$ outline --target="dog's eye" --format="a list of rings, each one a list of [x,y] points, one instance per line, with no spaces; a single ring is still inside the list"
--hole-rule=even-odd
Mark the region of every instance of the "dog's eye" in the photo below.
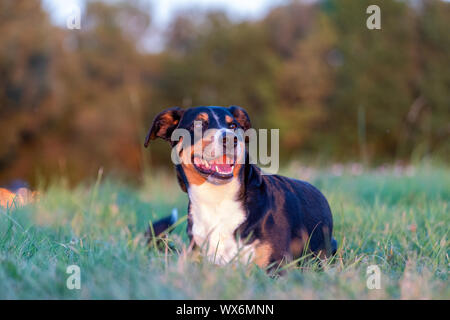
[[[230,123],[229,126],[230,129],[235,129],[237,127],[235,123]]]

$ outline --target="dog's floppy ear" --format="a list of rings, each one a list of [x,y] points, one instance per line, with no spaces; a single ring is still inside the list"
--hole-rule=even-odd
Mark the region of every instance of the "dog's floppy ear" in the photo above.
[[[147,135],[144,146],[147,147],[150,141],[157,138],[161,138],[167,141],[169,141],[171,137],[172,133],[177,127],[184,112],[184,110],[178,107],[167,109],[158,114],[153,121],[152,125]]]
[[[230,111],[233,115],[236,120],[241,126],[244,130],[244,131],[252,127],[249,116],[248,115],[246,111],[242,108],[238,106],[230,106],[229,109]]]

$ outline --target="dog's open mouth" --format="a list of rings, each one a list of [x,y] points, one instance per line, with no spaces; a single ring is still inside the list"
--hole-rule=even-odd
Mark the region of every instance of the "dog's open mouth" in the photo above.
[[[199,157],[193,157],[193,162],[196,169],[200,172],[206,175],[213,175],[214,177],[223,178],[227,179],[233,176],[233,171],[235,163],[234,157],[224,155],[223,157],[216,158],[211,160],[207,160],[203,158]]]

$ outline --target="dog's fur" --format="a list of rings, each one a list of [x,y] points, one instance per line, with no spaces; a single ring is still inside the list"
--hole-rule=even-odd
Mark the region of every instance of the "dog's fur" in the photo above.
[[[187,232],[193,246],[210,260],[218,264],[225,264],[236,259],[246,262],[251,261],[263,267],[294,259],[302,255],[306,247],[318,256],[328,256],[336,252],[336,241],[332,238],[333,224],[331,211],[326,199],[318,189],[306,182],[277,175],[263,175],[257,166],[249,163],[248,152],[242,153],[241,157],[245,157],[245,162],[234,162],[233,167],[224,167],[228,174],[222,174],[213,163],[214,172],[206,172],[195,164],[193,148],[188,152],[181,147],[184,141],[171,141],[171,135],[176,128],[187,129],[192,135],[194,121],[201,121],[203,133],[208,129],[227,131],[235,128],[248,129],[252,126],[247,112],[239,107],[199,107],[186,109],[176,108],[167,109],[156,116],[146,139],[145,146],[152,140],[159,138],[169,141],[178,153],[182,161],[175,166],[180,187],[189,197]],[[210,136],[200,142],[193,140],[187,143],[193,146],[199,142],[204,149],[210,143],[226,143],[210,140]],[[153,224],[155,231],[170,227],[169,218]],[[237,146],[245,149],[245,141],[237,142]]]

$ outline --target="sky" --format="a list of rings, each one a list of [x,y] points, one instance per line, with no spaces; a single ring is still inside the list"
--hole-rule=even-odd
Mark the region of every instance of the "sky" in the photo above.
[[[216,9],[222,9],[226,11],[232,19],[236,20],[247,19],[257,19],[263,17],[270,9],[287,1],[288,0],[141,0],[141,1],[150,3],[152,10],[152,30],[143,45],[145,51],[154,52],[160,52],[164,47],[163,31],[167,28],[173,16],[179,11],[190,8],[197,8],[201,10]],[[65,26],[67,18],[71,16],[75,7],[79,7],[83,11],[86,0],[43,0],[43,7],[48,12],[53,23],[60,26]],[[113,2],[116,0],[103,0],[106,2]]]
[[[182,9],[196,7],[200,9],[212,9],[219,8],[224,9],[233,15],[238,19],[243,18],[258,18],[264,15],[269,9],[287,0],[143,0],[152,4],[153,10],[153,21],[157,26],[161,28],[165,27],[176,12]],[[44,7],[50,14],[52,21],[58,25],[65,25],[66,17],[70,15],[74,6],[78,6],[83,9],[84,0],[43,0]],[[107,2],[112,2],[115,0],[104,0]]]
[[[285,3],[289,0],[140,0],[151,3],[153,7],[153,22],[157,28],[163,29],[167,26],[172,16],[178,11],[187,8],[197,7],[201,9],[211,9],[220,8],[224,9],[237,19],[241,19],[245,18],[256,19],[265,15],[270,9],[282,3]],[[70,15],[74,6],[77,5],[82,8],[86,0],[43,0],[44,7],[50,14],[52,21],[58,25],[65,25],[66,18]],[[103,0],[107,2],[113,2],[116,0]],[[303,0],[306,2],[311,2],[315,0]]]

